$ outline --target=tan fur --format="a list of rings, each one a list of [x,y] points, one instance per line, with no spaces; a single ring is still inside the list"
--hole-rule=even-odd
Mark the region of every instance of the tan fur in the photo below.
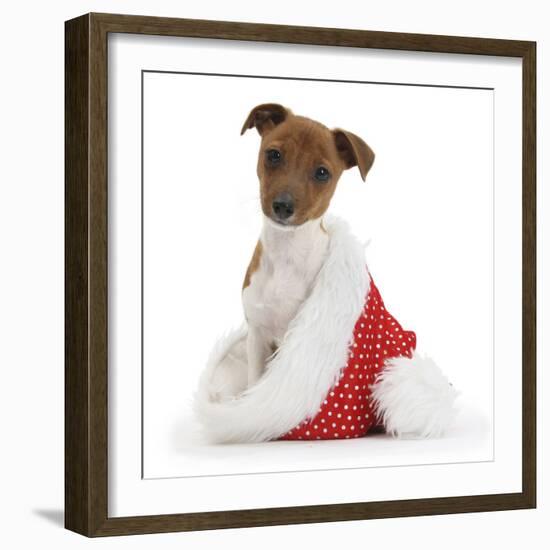
[[[262,249],[262,244],[260,240],[258,240],[252,257],[246,272],[242,288],[243,290],[250,285],[250,280],[254,272],[256,272],[259,266],[261,258],[263,247]]]
[[[257,172],[260,182],[260,193],[262,210],[266,216],[271,217],[273,200],[282,193],[289,193],[294,199],[295,212],[292,221],[292,225],[300,225],[309,220],[318,218],[325,213],[336,188],[337,183],[343,171],[357,165],[364,180],[374,160],[374,154],[368,145],[356,135],[344,130],[338,129],[331,130],[317,121],[301,116],[294,115],[289,109],[277,104],[263,104],[254,108],[245,121],[241,133],[254,126],[262,137],[257,166]],[[271,166],[266,160],[266,152],[270,149],[277,149],[283,156],[283,160],[279,166]],[[314,179],[315,171],[320,165],[328,169],[331,175],[329,181],[320,183]]]

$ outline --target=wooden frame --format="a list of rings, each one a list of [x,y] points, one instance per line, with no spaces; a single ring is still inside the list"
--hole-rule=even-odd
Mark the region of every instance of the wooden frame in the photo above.
[[[87,536],[98,536],[320,522],[530,508],[536,507],[536,104],[536,46],[535,42],[350,30],[102,14],[88,14],[66,22],[65,31],[66,126],[65,135],[65,267],[66,341],[65,364],[65,527]],[[108,421],[107,398],[107,292],[107,33],[127,33],[355,47],[517,57],[522,59],[523,75],[523,206],[523,283],[523,389],[523,488],[521,493],[293,507],[134,517],[109,518],[107,514],[107,441]]]

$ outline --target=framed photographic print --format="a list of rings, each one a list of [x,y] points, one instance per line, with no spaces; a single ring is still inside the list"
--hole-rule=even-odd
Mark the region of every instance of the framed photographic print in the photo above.
[[[66,410],[66,528],[88,536],[99,536],[531,508],[536,506],[535,269],[536,46],[534,42],[89,13],[66,23],[66,206]]]

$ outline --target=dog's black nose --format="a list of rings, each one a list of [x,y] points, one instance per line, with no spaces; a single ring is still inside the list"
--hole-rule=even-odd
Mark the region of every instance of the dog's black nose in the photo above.
[[[294,212],[294,201],[292,197],[289,193],[282,193],[275,198],[272,205],[273,211],[276,217],[281,220],[285,220],[289,218]]]

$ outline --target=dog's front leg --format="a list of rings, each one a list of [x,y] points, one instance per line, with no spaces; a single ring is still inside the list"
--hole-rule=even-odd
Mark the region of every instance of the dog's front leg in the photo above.
[[[253,325],[249,325],[248,329],[247,342],[248,370],[248,387],[250,387],[259,380],[264,371],[266,362],[270,354],[270,347],[261,329]]]

